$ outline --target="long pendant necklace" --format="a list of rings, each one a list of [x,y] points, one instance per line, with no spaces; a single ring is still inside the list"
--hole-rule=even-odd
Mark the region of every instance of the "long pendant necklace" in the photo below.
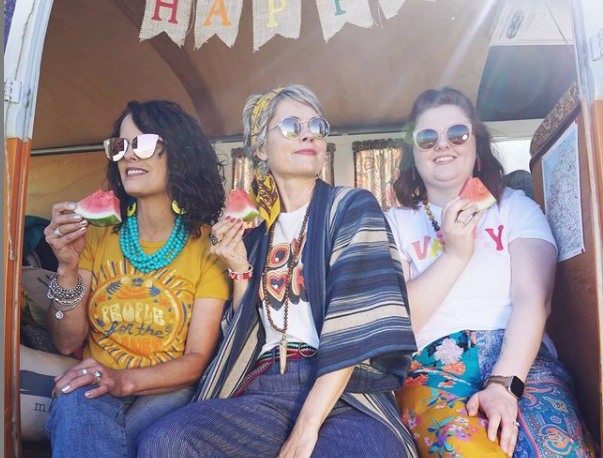
[[[293,276],[293,271],[299,260],[303,243],[303,238],[305,237],[307,222],[308,222],[312,201],[311,199],[305,214],[294,251],[289,263],[285,286],[285,293],[283,303],[284,310],[283,327],[281,328],[274,323],[271,313],[271,308],[268,293],[268,276],[269,264],[273,243],[276,224],[273,224],[270,229],[268,249],[262,277],[263,297],[267,317],[271,327],[276,331],[282,334],[279,346],[279,352],[280,374],[284,374],[286,370],[287,358],[287,348],[288,344],[287,337],[290,287]]]
[[[436,235],[442,244],[444,244],[443,236],[442,235],[441,228],[438,222],[435,218],[432,212],[429,204],[426,198],[423,201],[425,211],[436,234]]]

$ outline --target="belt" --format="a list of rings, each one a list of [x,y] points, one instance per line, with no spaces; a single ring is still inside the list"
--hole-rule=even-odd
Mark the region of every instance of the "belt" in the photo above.
[[[271,350],[262,354],[259,356],[255,366],[242,380],[239,387],[234,394],[234,398],[240,396],[251,382],[260,375],[267,371],[275,361],[279,359],[279,347],[277,346]],[[294,359],[309,358],[313,357],[317,354],[318,350],[312,346],[299,342],[287,343],[287,360]]]

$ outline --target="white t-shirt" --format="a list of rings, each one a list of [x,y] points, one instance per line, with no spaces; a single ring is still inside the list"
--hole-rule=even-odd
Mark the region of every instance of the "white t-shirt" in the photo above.
[[[284,302],[287,272],[298,242],[296,239],[299,235],[307,207],[307,205],[291,213],[280,213],[275,225],[273,244],[269,260],[268,281],[268,293],[270,301],[270,311],[272,319],[275,325],[282,329],[284,324]],[[298,264],[294,267],[290,287],[287,338],[288,342],[303,342],[315,348],[319,348],[319,339],[308,298],[303,276],[304,268],[300,251]],[[267,317],[265,301],[262,301],[262,307],[260,313],[266,336],[266,342],[262,349],[262,353],[266,352],[279,345],[283,334],[273,329]],[[305,246],[306,238],[305,235],[302,240],[302,253]],[[264,300],[263,285],[260,289],[260,297]]]
[[[505,329],[512,310],[511,289],[511,266],[508,248],[512,241],[519,238],[532,238],[544,240],[556,246],[549,224],[539,206],[521,191],[504,188],[500,206],[496,204],[487,209],[476,230],[475,251],[470,261],[441,305],[427,323],[416,335],[419,350],[441,337],[463,330],[488,330]],[[410,280],[414,279],[429,267],[442,253],[442,246],[421,203],[418,209],[392,208],[386,214],[394,235],[401,257],[410,264]],[[434,218],[441,223],[442,208],[430,204]]]

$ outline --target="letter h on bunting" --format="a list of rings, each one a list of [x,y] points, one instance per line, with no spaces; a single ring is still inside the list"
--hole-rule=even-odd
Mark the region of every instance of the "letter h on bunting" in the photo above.
[[[192,0],[147,0],[146,3],[144,16],[139,37],[141,41],[152,38],[164,32],[180,47],[184,44],[190,21]]]

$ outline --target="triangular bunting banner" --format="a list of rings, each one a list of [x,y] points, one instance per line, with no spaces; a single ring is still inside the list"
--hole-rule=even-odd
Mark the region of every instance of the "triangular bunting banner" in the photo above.
[[[254,43],[253,47],[255,52],[274,36],[278,34],[287,38],[295,39],[299,38],[301,26],[301,0],[253,0],[253,16],[254,26],[253,39]]]
[[[238,33],[243,3],[243,0],[198,0],[197,4],[195,26],[195,49],[199,48],[214,35],[217,35],[227,46],[232,47],[236,40]]]
[[[325,41],[327,42],[347,23],[367,28],[373,26],[373,21],[368,0],[316,0],[321,24]]]
[[[379,0],[380,6],[386,19],[390,19],[396,15],[407,0]]]
[[[139,37],[141,41],[152,38],[164,32],[179,46],[183,45],[189,28],[192,3],[193,0],[146,0],[146,4],[144,16]]]

